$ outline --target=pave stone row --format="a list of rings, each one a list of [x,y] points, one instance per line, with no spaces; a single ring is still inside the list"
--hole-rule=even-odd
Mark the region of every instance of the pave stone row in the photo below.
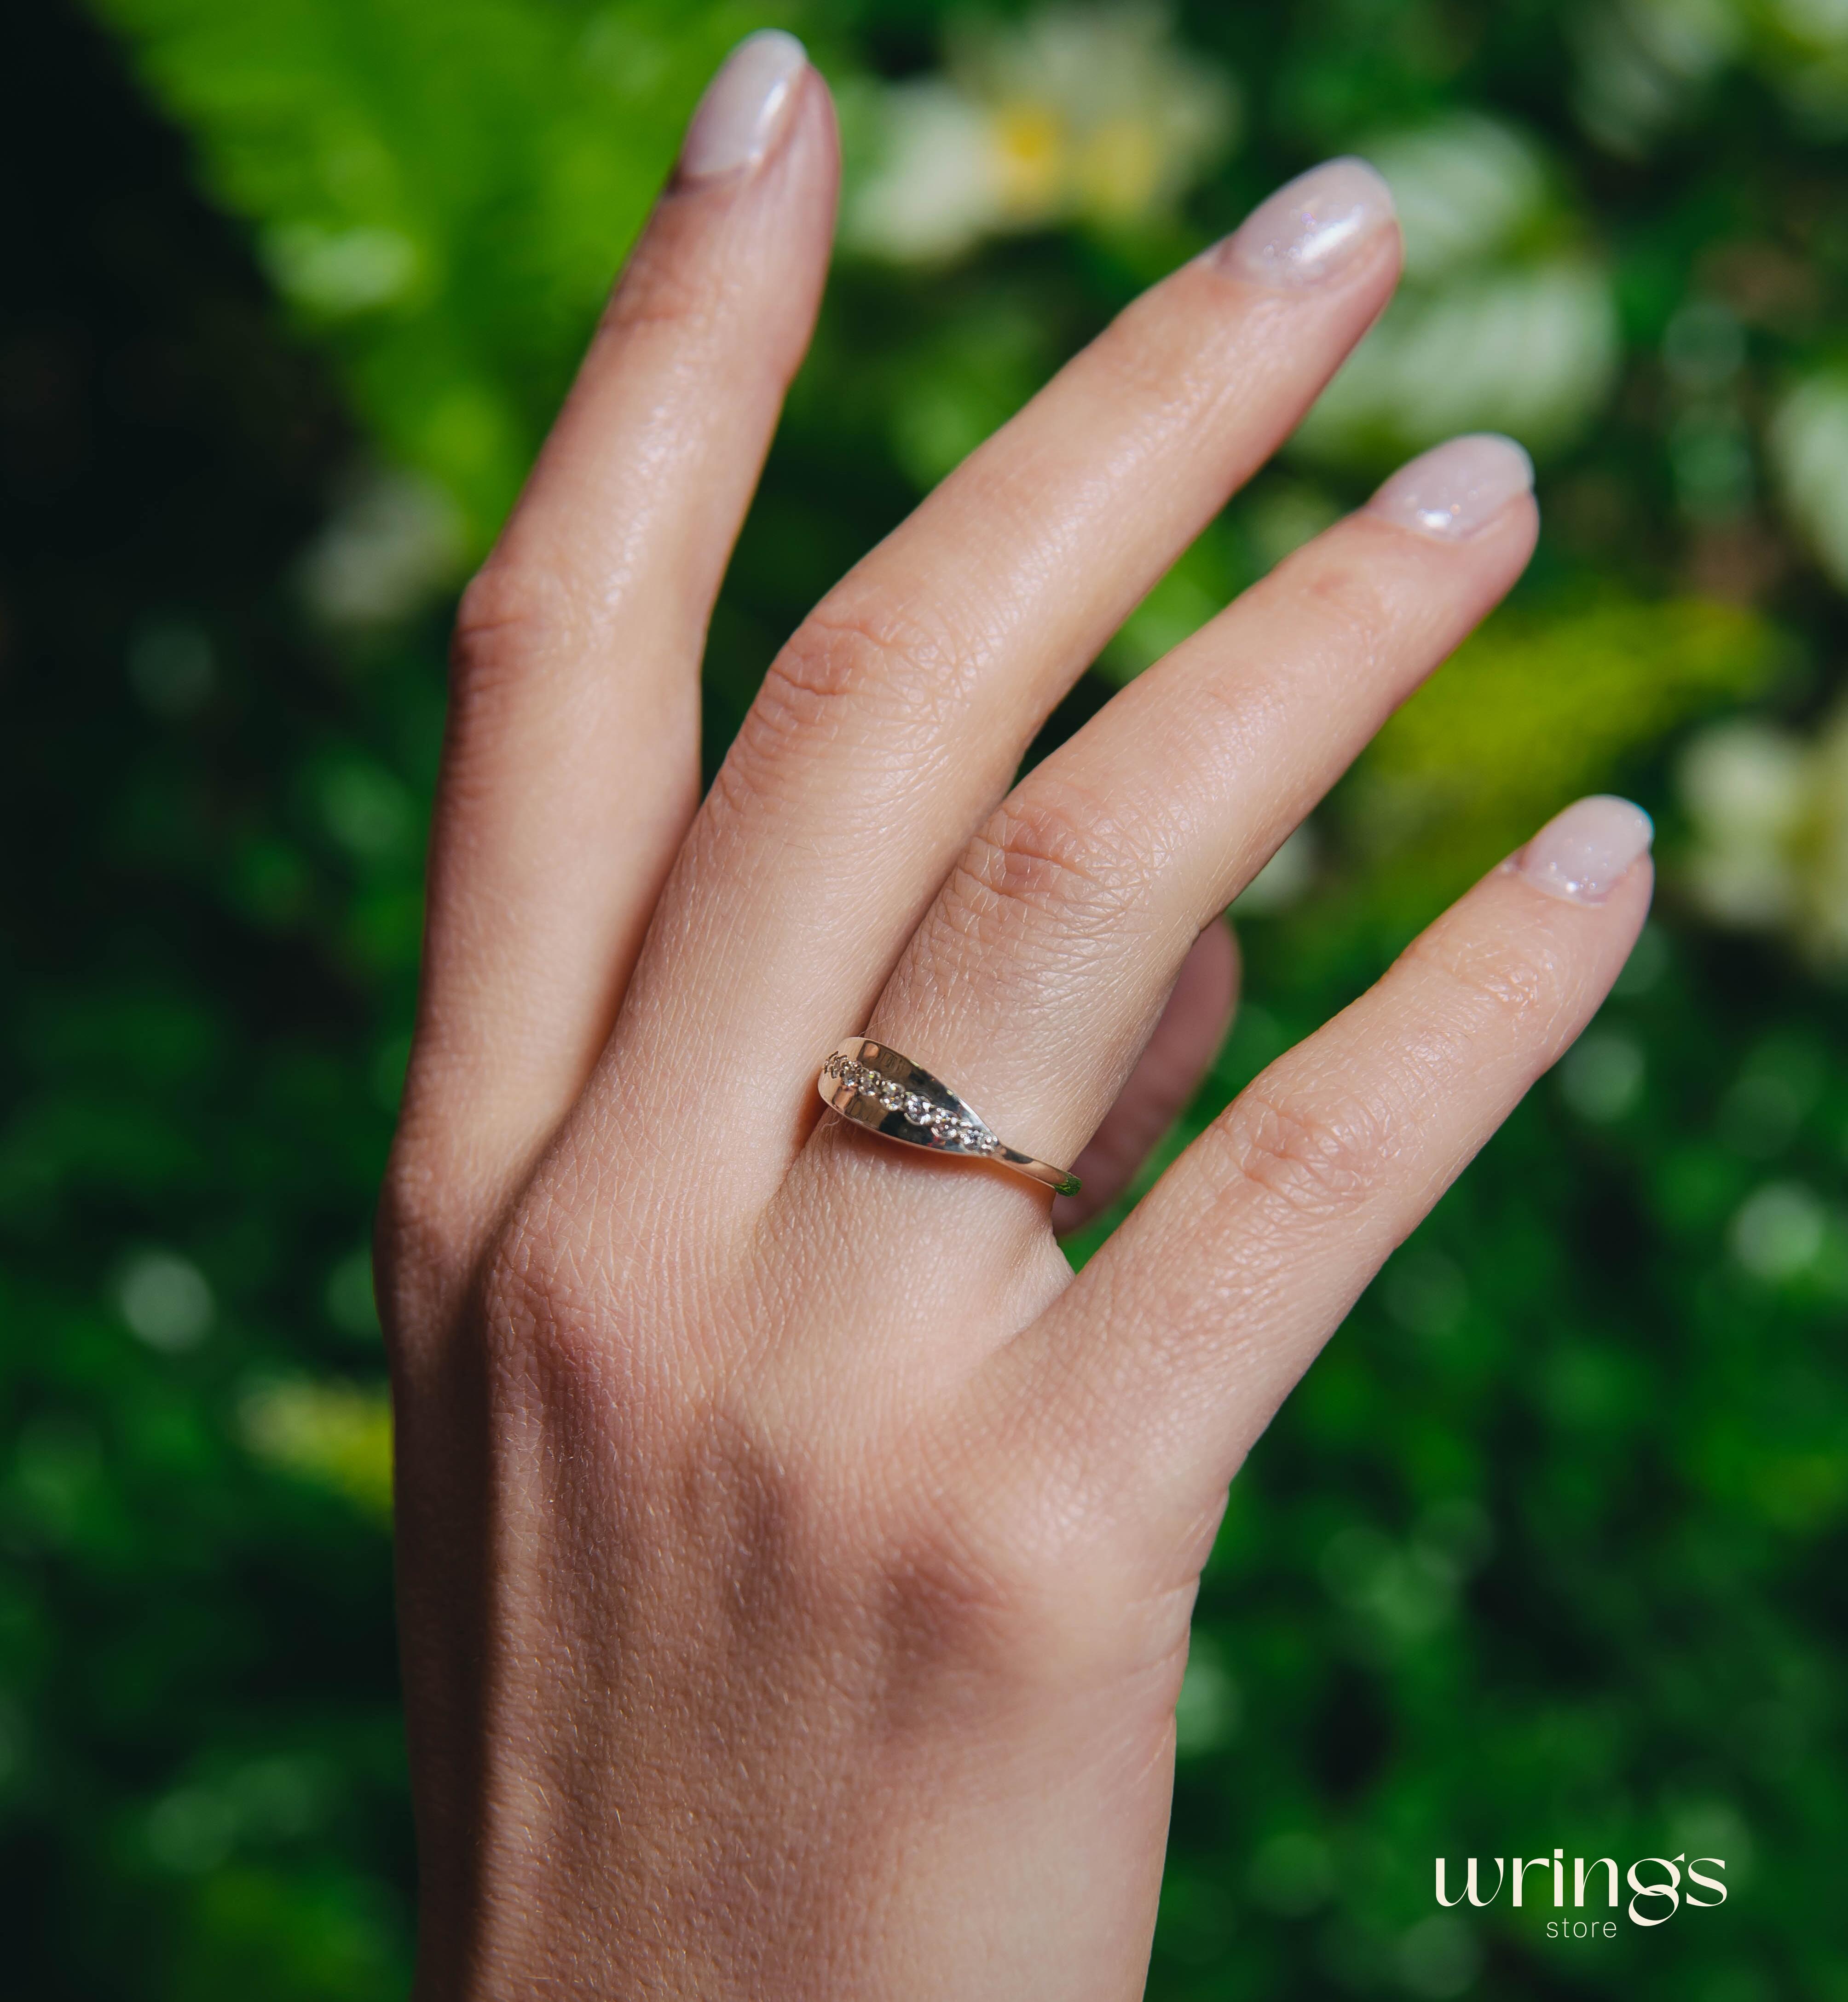
[[[990,1152],[998,1143],[976,1123],[941,1107],[856,1061],[838,1054],[829,1058],[824,1074],[848,1084],[860,1095],[870,1097],[890,1111],[899,1111],[912,1125],[928,1128],[938,1142],[978,1152]]]

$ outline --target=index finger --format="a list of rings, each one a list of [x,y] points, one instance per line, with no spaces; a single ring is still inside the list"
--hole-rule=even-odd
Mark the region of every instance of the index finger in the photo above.
[[[447,738],[432,840],[424,982],[392,1188],[399,1205],[442,1200],[462,1213],[437,1234],[466,1236],[575,1098],[606,1037],[664,877],[698,803],[700,657],[706,621],[793,374],[806,348],[828,260],[838,155],[828,93],[793,37],[768,30],[744,41],[717,75],[690,127],[678,169],[629,262],[533,474],[493,553],[465,595],[458,623]]]

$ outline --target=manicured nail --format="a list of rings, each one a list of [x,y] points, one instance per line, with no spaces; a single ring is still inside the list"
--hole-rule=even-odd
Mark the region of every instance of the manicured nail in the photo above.
[[[1487,525],[1512,500],[1532,491],[1533,468],[1528,454],[1515,441],[1493,433],[1452,439],[1411,461],[1389,478],[1367,503],[1367,510],[1393,523],[1432,537],[1449,540],[1463,539]]]
[[[1550,894],[1584,904],[1601,904],[1652,843],[1653,825],[1649,816],[1634,803],[1613,796],[1594,796],[1578,800],[1552,819],[1529,842],[1516,859],[1516,867],[1536,887]]]
[[[1334,274],[1365,247],[1396,215],[1392,198],[1384,179],[1364,161],[1348,156],[1325,162],[1285,185],[1261,204],[1220,247],[1219,256],[1240,274],[1272,287],[1290,288],[1316,282]]]
[[[805,50],[798,39],[779,30],[765,30],[751,35],[738,44],[711,81],[690,124],[681,154],[678,171],[683,181],[708,181],[754,166],[763,160],[779,135],[807,63]]]

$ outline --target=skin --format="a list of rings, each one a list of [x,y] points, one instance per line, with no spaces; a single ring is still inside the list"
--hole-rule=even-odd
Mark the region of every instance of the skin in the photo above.
[[[807,74],[776,147],[748,172],[671,187],[631,261],[519,508],[462,604],[431,865],[426,984],[378,1242],[397,1407],[403,1658],[424,1874],[420,1996],[1129,1998],[1144,1983],[1170,1798],[1174,1714],[1198,1575],[1240,1461],[1363,1285],[1602,999],[1644,916],[1648,862],[1588,905],[1498,871],[1436,923],[1371,992],[1268,1070],[1182,1158],[1076,1281],[1056,1244],[1049,1191],[999,1170],[883,1144],[821,1113],[814,1075],[842,1034],[877,1035],[953,1080],[1013,1145],[1082,1167],[1107,1199],[1191,1090],[1229,1019],[1236,961],[1218,915],[1400,702],[1509,587],[1536,532],[1529,498],[1449,543],[1362,512],[1295,555],[1015,786],[1036,726],[1177,553],[1275,448],[1386,301],[1397,273],[1393,229],[1321,284],[1271,290],[1208,257],[1156,286],[840,584],[783,650],[709,796],[699,797],[697,673],[706,617],[823,284],[835,200],[836,141],[825,89]]]

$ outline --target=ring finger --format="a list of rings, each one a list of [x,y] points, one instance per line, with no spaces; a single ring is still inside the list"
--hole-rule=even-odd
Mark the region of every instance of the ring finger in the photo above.
[[[1193,941],[1325,792],[1394,708],[1504,594],[1528,560],[1537,525],[1527,455],[1505,438],[1456,439],[1400,470],[1363,510],[1319,537],[1128,689],[1016,786],[965,850],[907,949],[866,1031],[956,1084],[1009,1145],[1055,1163],[1073,1160],[1124,1083]],[[818,1151],[863,1174],[901,1172],[899,1161],[822,1129]],[[1023,1218],[1044,1201],[1022,1184]]]

